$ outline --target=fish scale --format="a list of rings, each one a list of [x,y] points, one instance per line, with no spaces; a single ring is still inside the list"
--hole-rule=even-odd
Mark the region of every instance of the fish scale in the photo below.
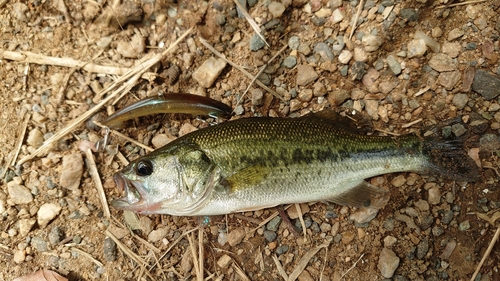
[[[413,134],[396,137],[362,135],[347,125],[347,120],[333,110],[297,118],[250,118],[227,122],[190,133],[133,162],[117,175],[117,184],[124,185],[126,191],[137,191],[134,200],[120,199],[113,202],[114,207],[145,213],[162,213],[176,215],[212,215],[260,209],[283,204],[326,200],[357,207],[366,206],[375,207],[371,203],[387,194],[385,190],[368,184],[364,179],[382,174],[407,171],[439,173],[452,178],[470,181],[475,179],[477,167],[459,146],[460,142],[431,138],[422,138]],[[136,168],[140,165],[147,167],[141,175]],[[463,159],[455,164],[450,164],[450,159]]]

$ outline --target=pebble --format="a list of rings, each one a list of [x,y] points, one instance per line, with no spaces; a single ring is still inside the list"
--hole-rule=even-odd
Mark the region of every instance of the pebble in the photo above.
[[[19,250],[14,253],[13,261],[18,264],[24,262],[26,258],[26,254],[24,250]]]
[[[261,49],[265,46],[265,43],[260,36],[254,33],[250,41],[250,43],[249,47],[251,51],[257,51]]]
[[[278,246],[276,249],[276,253],[277,255],[281,255],[287,252],[289,248],[289,246],[285,245],[281,245],[283,246]]]
[[[64,155],[62,162],[62,168],[59,183],[61,187],[68,189],[74,192],[79,193],[79,187],[81,178],[83,174],[83,165],[84,165],[81,153],[72,153],[74,154]]]
[[[444,211],[441,221],[443,224],[448,225],[453,220],[454,216],[454,212],[450,210],[446,210],[448,211]]]
[[[428,63],[430,67],[439,72],[453,71],[457,69],[457,66],[455,62],[451,57],[447,55],[442,53],[439,53],[432,56]]]
[[[31,246],[35,248],[37,251],[42,252],[46,252],[48,249],[48,245],[46,241],[40,237],[38,236],[34,236],[31,240],[30,242]]]
[[[419,30],[415,32],[414,38],[416,39],[420,39],[424,40],[426,46],[428,46],[433,52],[438,53],[440,50],[440,44],[431,37],[422,32],[422,31]]]
[[[500,78],[486,71],[482,70],[477,70],[472,84],[472,90],[477,93],[481,95],[485,100],[491,100],[495,98],[500,95],[500,91],[497,90],[500,89]]]
[[[401,17],[408,21],[417,21],[418,19],[418,14],[415,9],[409,8],[404,8],[402,9],[401,9],[399,14],[400,14]]]
[[[283,66],[290,69],[296,66],[297,62],[297,58],[294,56],[287,56],[283,61]]]
[[[450,128],[452,128],[452,132],[453,132],[455,136],[459,137],[467,132],[467,129],[461,124],[455,124]]]
[[[297,73],[296,84],[300,86],[303,86],[308,84],[316,80],[319,76],[311,65],[300,65],[298,66],[297,67]]]
[[[383,248],[380,254],[379,260],[378,263],[378,268],[380,271],[383,277],[388,278],[392,278],[396,269],[398,268],[400,260],[392,250],[385,248]]]
[[[489,151],[494,152],[492,151],[500,150],[500,136],[499,136],[492,134],[484,134],[480,139],[479,143],[482,150]]]
[[[456,70],[454,71],[442,72],[438,77],[438,83],[444,87],[448,90],[452,90],[459,81],[460,81],[461,75],[460,71]]]
[[[397,238],[394,237],[389,235],[384,238],[384,247],[389,248],[393,246],[397,241]]]
[[[170,229],[170,227],[161,227],[157,229],[152,231],[148,234],[148,241],[153,243],[161,240],[169,233]]]
[[[350,215],[349,219],[353,221],[358,224],[362,224],[367,223],[374,219],[378,213],[379,209],[369,208],[362,208],[357,210],[352,214]]]
[[[19,220],[19,232],[21,237],[25,237],[30,232],[36,221],[35,219],[23,219]]]
[[[374,120],[378,120],[379,118],[378,112],[379,106],[379,101],[377,100],[369,99],[365,99],[364,101],[365,105],[365,109],[368,115]]]
[[[325,95],[327,91],[323,83],[321,82],[315,82],[313,86],[313,95],[316,97],[321,97]]]
[[[59,243],[60,242],[63,235],[63,234],[60,227],[59,226],[56,226],[52,227],[48,235],[49,242],[51,245],[55,245]]]
[[[423,238],[417,246],[417,251],[416,255],[418,259],[423,259],[427,253],[429,249],[429,242],[427,238]]]
[[[433,235],[433,236],[438,237],[440,236],[444,233],[444,229],[440,226],[434,226],[431,231]]]
[[[44,141],[43,134],[39,129],[35,128],[29,132],[26,142],[31,146],[35,147],[36,148],[40,147],[43,143]]]
[[[342,50],[338,58],[339,62],[343,64],[348,64],[352,57],[353,57],[353,53],[351,51],[347,50]]]
[[[289,38],[288,43],[289,48],[293,50],[298,50],[298,49],[300,45],[300,40],[298,36],[293,36]]]
[[[9,195],[9,198],[10,204],[16,205],[21,204],[27,204],[33,201],[33,196],[30,191],[29,189],[22,185],[18,184],[17,184],[13,181],[12,181],[7,184],[7,191]]]
[[[218,25],[222,26],[225,25],[226,21],[226,16],[224,14],[220,13],[216,15],[215,19]]]
[[[271,2],[268,6],[269,11],[274,18],[277,18],[281,16],[285,10],[285,6],[280,2]]]
[[[391,180],[391,184],[395,187],[400,187],[404,184],[406,183],[406,179],[404,175],[399,175]]]
[[[14,15],[19,21],[26,22],[30,19],[27,16],[28,11],[29,13],[29,9],[27,5],[23,3],[18,2],[12,4],[12,11],[14,11]]]
[[[332,10],[329,8],[323,8],[319,9],[319,10],[315,12],[315,15],[320,18],[324,18],[328,17],[332,15]]]
[[[274,232],[278,230],[279,225],[281,224],[282,218],[280,216],[276,216],[270,221],[266,224],[266,229]]]
[[[112,37],[110,36],[104,36],[106,37],[102,37],[96,42],[96,46],[101,49],[105,49],[108,48],[112,41]]]
[[[277,235],[274,231],[266,230],[265,230],[263,234],[264,238],[269,242],[272,242],[276,240],[277,236]]]
[[[365,50],[361,48],[355,47],[354,50],[354,56],[353,56],[355,61],[362,62],[366,62],[368,60],[368,56],[365,51]]]
[[[197,81],[199,85],[205,88],[210,88],[226,66],[227,65],[226,61],[212,57],[208,58],[192,75],[193,79]]]
[[[429,211],[429,203],[427,201],[420,199],[418,201],[414,203],[415,207],[416,207],[421,211],[425,211],[423,212]]]
[[[433,224],[434,220],[433,216],[429,214],[424,214],[419,218],[418,223],[419,226],[422,230],[426,230]]]
[[[41,205],[37,213],[37,219],[38,225],[42,228],[46,227],[48,223],[56,217],[60,213],[61,209],[62,209],[60,205],[53,203],[46,203],[42,205]]]
[[[331,106],[338,106],[342,104],[348,99],[352,96],[351,95],[346,89],[335,89],[327,95],[327,99]]]
[[[371,34],[365,34],[362,38],[362,43],[364,46],[365,51],[370,52],[376,51],[380,47],[383,42],[382,38],[379,37]]]
[[[345,17],[344,12],[340,9],[335,9],[332,14],[331,19],[330,17],[332,24],[335,24],[340,22],[343,21]]]
[[[241,243],[243,239],[244,239],[246,234],[244,228],[240,227],[238,227],[231,231],[228,235],[228,239],[227,241],[230,246],[233,247]]]
[[[313,91],[310,89],[302,89],[304,90],[299,91],[298,98],[300,101],[305,102],[309,102],[313,97]]]
[[[321,42],[316,44],[313,51],[315,54],[319,54],[324,61],[332,61],[334,58],[334,56],[330,48],[326,43]]]
[[[262,90],[258,88],[251,90],[251,101],[253,106],[261,106],[263,103],[263,97],[264,95]]]
[[[438,186],[434,186],[428,190],[428,200],[429,204],[435,205],[440,203],[441,193],[440,189]]]
[[[457,42],[444,42],[442,46],[441,52],[451,57],[452,58],[456,58],[459,54],[461,50],[461,45]]]
[[[389,55],[386,60],[388,65],[391,70],[395,75],[399,75],[401,73],[402,69],[401,65],[398,60],[397,60],[395,56],[391,55]]]
[[[465,34],[465,33],[462,29],[458,28],[454,28],[456,29],[451,30],[448,35],[447,39],[448,41],[452,41],[458,38],[459,38]]]
[[[117,246],[115,242],[110,237],[106,237],[104,240],[103,247],[103,253],[105,260],[111,262],[115,260],[116,260],[116,252]]]
[[[137,33],[135,33],[132,37],[130,41],[120,41],[117,43],[116,52],[126,58],[136,58],[141,54],[143,53],[146,47],[145,38],[141,34]]]
[[[457,94],[455,94],[452,100],[453,105],[454,105],[459,109],[463,109],[466,105],[468,103],[469,99],[467,94],[459,93]]]
[[[470,222],[468,220],[461,222],[459,225],[460,232],[461,231],[465,231],[469,229],[470,227]]]
[[[159,148],[167,144],[173,140],[175,140],[174,139],[165,134],[158,134],[154,136],[151,141],[152,145],[156,148]]]
[[[226,254],[222,255],[217,262],[217,264],[219,267],[224,269],[228,267],[232,259],[231,258],[231,257]]]
[[[302,102],[296,99],[294,99],[290,101],[290,112],[294,112],[302,108]]]
[[[424,40],[422,39],[415,39],[409,42],[407,48],[408,48],[407,55],[408,58],[418,57],[422,57],[427,51],[427,46]]]

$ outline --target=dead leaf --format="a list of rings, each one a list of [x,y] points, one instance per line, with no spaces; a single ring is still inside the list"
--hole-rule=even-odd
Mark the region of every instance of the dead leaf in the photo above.
[[[39,270],[37,272],[14,279],[13,281],[68,281],[68,279],[59,275],[59,274],[53,271],[49,270]]]

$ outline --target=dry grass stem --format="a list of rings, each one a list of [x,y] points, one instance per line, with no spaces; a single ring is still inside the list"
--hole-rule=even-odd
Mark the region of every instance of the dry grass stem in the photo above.
[[[101,267],[105,266],[99,261],[89,254],[77,248],[72,248],[71,250],[79,253],[79,254],[88,258],[95,264],[100,267]]]
[[[283,268],[279,260],[275,254],[272,257],[277,269],[279,273],[283,278],[286,281],[289,279],[288,275]]]
[[[330,241],[328,241],[308,251],[300,260],[292,272],[289,276],[288,281],[295,281],[302,272],[306,267],[310,260],[317,252],[323,248],[327,247],[330,245]]]
[[[238,0],[234,0],[234,2],[236,5],[240,10],[244,16],[245,18],[249,23],[252,28],[259,37],[263,40],[267,47],[271,47],[270,46],[264,37],[261,33],[262,32],[260,28],[257,24],[249,14],[246,9],[246,8],[242,6],[240,2]]]
[[[24,157],[24,158],[20,160],[18,164],[21,164],[33,158],[46,153],[51,149],[54,144],[67,134],[71,132],[83,122],[103,107],[105,104],[123,91],[128,92],[137,82],[143,73],[159,61],[167,54],[174,49],[174,47],[190,33],[192,28],[187,31],[167,49],[160,54],[156,54],[151,58],[144,62],[138,63],[136,67],[132,68],[100,93],[101,94],[109,92],[115,88],[121,83],[128,79],[128,81],[108,96],[95,106],[83,114],[76,118],[67,126],[56,133],[50,138],[40,147],[33,153]]]
[[[400,136],[401,134],[396,133],[381,129],[375,128],[374,129],[374,130],[380,132],[384,133],[388,135],[396,136]]]
[[[184,237],[185,236],[196,230],[197,230],[201,227],[197,227],[190,230],[186,231],[182,234],[173,242],[170,245],[167,249],[159,259],[160,260],[164,258],[176,244],[178,244]],[[156,266],[154,265],[150,268],[152,269]]]
[[[340,278],[341,279],[345,277],[343,276],[346,276],[350,271],[356,267],[357,263],[361,260],[364,255],[365,254],[361,254],[361,255],[355,263],[344,273],[342,275]]]
[[[225,61],[232,66],[237,69],[250,79],[253,80],[254,76],[239,65],[236,64],[226,58],[221,53],[216,50],[204,39],[200,37],[199,40],[204,46],[217,56]],[[276,92],[265,85],[260,81],[255,79],[255,83],[267,91],[272,94],[277,98],[281,100],[283,100],[283,98]]]
[[[199,281],[203,281],[204,265],[204,256],[203,237],[203,230],[204,229],[200,228],[198,230],[198,251],[199,255],[198,259],[200,272],[201,272],[200,276],[198,276]]]
[[[406,124],[404,124],[400,127],[404,128],[407,128],[412,126],[418,123],[422,122],[422,120],[424,119],[420,118],[418,119]]]
[[[468,1],[456,3],[448,5],[442,5],[435,8],[437,9],[450,8],[452,7],[464,5],[475,4],[486,2],[488,1],[486,0],[478,0],[474,1]]]
[[[118,154],[117,152],[116,156],[123,165],[126,166],[130,163],[122,153],[118,151]]]
[[[251,234],[266,224],[279,214],[278,210],[277,212],[276,210],[275,212],[271,214],[268,218],[263,221],[255,228],[251,230],[250,231]],[[283,209],[286,210],[292,206],[293,205],[288,205]]]
[[[89,167],[90,173],[91,176],[98,191],[99,196],[101,201],[104,214],[105,218],[110,218],[111,216],[105,193],[100,178],[94,158],[94,157],[90,148],[87,148],[85,152],[87,159],[87,163]]]
[[[298,217],[300,221],[302,228],[303,232],[303,236],[305,239],[307,235],[305,223],[301,209],[300,204],[296,203],[295,202],[295,207],[297,211],[298,215]]]
[[[0,176],[0,180],[4,178],[8,170],[8,167],[13,166],[14,166],[22,146],[23,141],[25,137],[26,132],[28,123],[31,117],[31,115],[27,113],[25,113],[24,119],[15,147],[15,149],[8,159],[5,164],[5,166]]]
[[[146,247],[154,252],[158,254],[161,253],[161,250],[156,247],[144,239],[139,236],[134,234],[132,237],[136,239]]]
[[[122,75],[129,71],[129,68],[120,67],[112,66],[105,66],[77,60],[70,58],[63,58],[47,56],[26,51],[19,52],[0,49],[0,59],[3,59],[17,61],[21,63],[33,63],[41,65],[48,65],[72,68],[82,69],[88,72],[94,73],[107,74],[118,75]]]
[[[427,92],[430,88],[430,86],[426,86],[426,87],[417,92],[414,96],[415,97],[417,97]]]
[[[320,272],[320,276],[319,281],[322,281],[323,273],[326,267],[327,262],[328,258],[328,247],[325,247],[325,255],[324,262],[322,268]]]
[[[470,281],[474,281],[476,278],[476,277],[481,269],[482,266],[491,252],[496,242],[499,238],[500,234],[500,227],[498,227],[486,251],[483,256],[474,273],[470,280]]]
[[[357,27],[357,22],[361,13],[362,9],[364,5],[364,0],[361,0],[358,6],[357,12],[355,16],[354,20],[352,24],[352,28],[349,37],[349,39],[350,41]]]
[[[191,233],[193,234],[187,236],[187,237],[189,244],[193,261],[193,266],[195,271],[196,279],[197,281],[203,280],[203,278],[202,274],[203,269],[200,269],[197,255],[196,254],[196,248],[193,241],[194,239],[194,233]],[[186,253],[185,253],[183,254],[188,254]]]
[[[251,280],[245,273],[241,268],[239,265],[237,265],[235,261],[233,261],[232,266],[236,273],[237,273],[241,280],[247,281],[251,281]]]
[[[154,149],[135,140],[115,130],[111,129],[109,129],[109,133],[111,133],[132,143],[137,146],[139,146],[149,152],[154,151]],[[93,121],[94,124],[102,128],[108,128],[105,126],[101,123],[97,121]]]

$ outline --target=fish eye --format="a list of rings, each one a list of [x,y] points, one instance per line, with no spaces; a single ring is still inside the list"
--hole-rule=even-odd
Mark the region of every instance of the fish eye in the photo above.
[[[142,176],[148,176],[152,174],[153,172],[153,165],[151,161],[147,160],[142,160],[138,162],[136,166],[136,171],[137,175]]]

